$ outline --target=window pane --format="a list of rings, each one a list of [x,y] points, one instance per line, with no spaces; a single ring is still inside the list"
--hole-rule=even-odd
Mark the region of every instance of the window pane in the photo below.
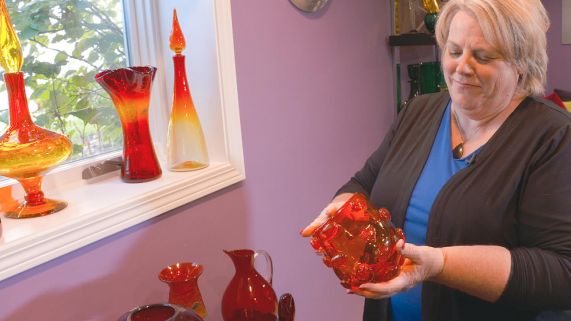
[[[110,98],[94,80],[94,75],[102,70],[126,66],[127,58],[124,37],[124,27],[123,4],[121,0],[6,0],[13,24],[21,43],[24,59],[23,69],[29,106],[32,117],[37,125],[66,135],[73,143],[73,152],[70,159],[75,160],[122,148],[122,137],[120,124]],[[0,86],[0,135],[6,129],[8,121],[8,100],[3,80]]]

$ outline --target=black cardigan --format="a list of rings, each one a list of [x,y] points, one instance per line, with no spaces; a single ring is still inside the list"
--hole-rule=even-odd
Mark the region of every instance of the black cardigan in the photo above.
[[[422,321],[482,321],[520,321],[531,320],[542,310],[571,309],[571,118],[570,114],[541,99],[529,97],[520,104],[473,159],[468,167],[458,172],[444,185],[434,201],[428,222],[426,239],[427,245],[437,247],[460,245],[499,245],[511,250],[512,268],[506,289],[497,302],[490,303],[456,290],[431,282],[424,282],[422,296]],[[448,93],[438,93],[416,97],[402,112],[379,148],[372,154],[363,167],[338,192],[361,192],[368,195],[375,206],[389,208],[396,226],[403,228],[406,209],[413,189],[427,159],[449,99]],[[390,320],[388,300],[365,300],[364,321]]]

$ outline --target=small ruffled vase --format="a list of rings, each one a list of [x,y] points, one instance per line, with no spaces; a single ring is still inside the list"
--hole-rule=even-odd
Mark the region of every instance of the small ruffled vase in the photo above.
[[[169,285],[169,303],[174,304],[194,310],[199,315],[203,318],[205,318],[207,313],[197,282],[199,277],[203,271],[203,266],[196,263],[176,263],[164,268],[159,274],[159,279]]]
[[[137,66],[104,71],[96,74],[95,79],[110,95],[121,121],[123,133],[123,163],[121,169],[121,177],[123,181],[130,183],[144,182],[159,178],[162,172],[155,153],[150,132],[148,114],[150,99],[151,87],[157,68],[150,66]]]

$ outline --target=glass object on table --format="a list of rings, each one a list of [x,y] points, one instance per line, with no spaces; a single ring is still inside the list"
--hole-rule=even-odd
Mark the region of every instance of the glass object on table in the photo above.
[[[424,22],[426,27],[429,32],[433,34],[435,30],[435,27],[438,16],[438,14],[440,10],[438,3],[436,0],[423,0],[423,6],[426,12],[425,16],[424,17]]]
[[[207,313],[197,282],[199,277],[203,271],[203,266],[196,263],[176,263],[164,268],[158,275],[159,279],[169,285],[169,303],[179,305],[193,310],[203,318],[205,318]]]
[[[186,171],[195,170],[207,167],[209,164],[208,152],[201,124],[192,99],[186,75],[185,64],[185,56],[181,54],[186,46],[185,39],[180,27],[175,9],[173,12],[173,24],[170,39],[170,48],[176,53],[173,57],[174,69],[174,91],[173,100],[168,129],[167,147],[168,151],[167,157],[168,167],[170,171]]]
[[[281,321],[294,321],[295,315],[295,303],[293,297],[290,293],[286,293],[279,297],[280,298],[278,302],[278,320]]]
[[[416,0],[408,0],[408,4],[409,22],[409,32],[417,32],[416,18],[417,4]]]
[[[247,249],[240,249],[242,250],[224,251],[232,260],[236,271],[234,276],[225,290],[222,301],[222,314],[224,321],[277,321],[278,305],[276,295],[271,285],[272,281],[273,268],[271,258],[267,252],[263,251],[255,251]],[[267,280],[259,274],[254,267],[254,259],[262,254],[266,259],[268,265],[269,273]]]
[[[45,198],[41,187],[42,177],[47,171],[68,158],[72,150],[72,144],[65,136],[42,128],[34,124],[30,115],[25,90],[24,75],[21,71],[23,60],[20,44],[10,20],[5,1],[0,0],[0,64],[5,71],[4,75],[9,101],[9,125],[5,132],[0,138],[0,175],[17,180],[23,187],[26,193],[25,200],[17,205],[5,209],[6,217],[13,218],[27,218],[47,215],[61,210],[67,206],[67,202]]]
[[[323,260],[326,266],[331,267],[340,280],[343,287],[354,290],[364,283],[376,283],[390,280],[398,275],[404,259],[396,247],[397,240],[405,238],[402,230],[392,226],[390,212],[386,208],[377,209],[371,205],[366,197],[359,193],[355,193],[335,214],[313,232],[311,244],[318,254],[323,256]]]
[[[409,95],[407,99],[407,101],[421,94],[420,85],[420,76],[421,78],[420,69],[420,65],[418,64],[410,64],[407,66],[408,78],[409,76],[410,90]]]
[[[153,147],[149,126],[148,113],[152,83],[156,72],[156,67],[148,66],[136,66],[111,70],[106,70],[96,74],[95,79],[107,92],[111,97],[120,119],[123,131],[123,163],[121,169],[121,177],[125,182],[132,183],[144,182],[159,178],[162,172]]]
[[[177,305],[164,303],[153,304],[145,305],[135,308],[121,316],[117,321],[204,321],[201,317],[192,310]]]

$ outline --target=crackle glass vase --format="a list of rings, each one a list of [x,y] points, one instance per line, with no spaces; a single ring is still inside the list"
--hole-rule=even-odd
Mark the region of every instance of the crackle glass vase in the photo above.
[[[130,183],[144,182],[159,178],[162,172],[155,153],[150,132],[148,115],[151,87],[157,68],[150,66],[136,66],[103,71],[95,75],[95,79],[110,95],[121,121],[123,133],[123,161],[121,169],[121,177],[123,181]]]
[[[355,193],[336,213],[312,233],[311,244],[318,254],[323,256],[323,260],[326,266],[331,267],[341,282],[342,286],[348,289],[355,289],[364,283],[375,283],[387,281],[397,276],[404,261],[396,246],[397,240],[406,238],[401,229],[392,226],[390,212],[386,208],[377,209],[370,204],[368,200],[363,194]]]
[[[29,111],[25,91],[23,72],[3,73],[9,100],[9,113],[10,117],[9,126],[4,134],[0,138],[0,175],[17,180],[23,187],[26,193],[25,200],[16,206],[5,209],[6,216],[10,218],[27,218],[47,215],[58,211],[66,207],[67,202],[45,198],[41,188],[42,176],[51,168],[67,159],[72,150],[72,144],[65,136],[36,126],[32,121]]]
[[[165,267],[159,274],[159,279],[169,285],[169,303],[192,309],[203,318],[205,318],[207,313],[197,282],[199,277],[203,271],[203,266],[196,263],[178,263]]]
[[[42,176],[51,168],[64,161],[72,152],[72,143],[63,135],[47,130],[35,125],[30,115],[25,90],[24,75],[21,70],[23,63],[23,58],[20,43],[11,22],[5,1],[0,0],[0,64],[5,71],[4,78],[9,100],[9,124],[7,130],[0,137],[0,175],[17,180],[23,187],[26,193],[25,200],[17,205],[3,204],[3,210],[8,218],[27,218],[47,215],[59,211],[67,206],[66,202],[45,198],[41,188]]]
[[[198,115],[196,111],[187,80],[185,65],[185,56],[181,54],[186,46],[184,36],[180,28],[175,10],[174,9],[172,32],[170,38],[170,48],[176,53],[173,57],[174,69],[174,90],[172,107],[169,122],[167,142],[167,158],[169,171],[186,171],[195,170],[207,167],[209,163],[208,153],[204,135]]]

